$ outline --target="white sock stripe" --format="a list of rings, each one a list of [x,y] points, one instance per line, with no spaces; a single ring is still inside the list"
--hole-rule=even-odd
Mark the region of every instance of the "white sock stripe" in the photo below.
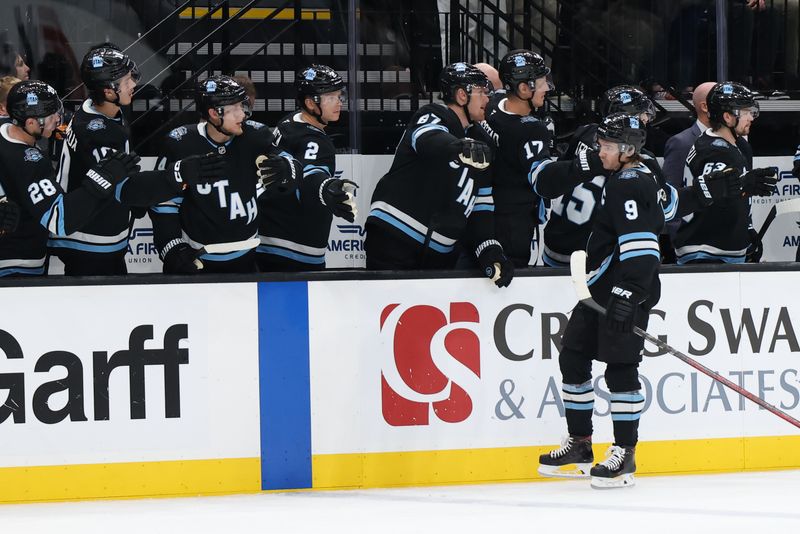
[[[639,413],[643,410],[644,406],[644,400],[637,402],[626,402],[614,401],[610,403],[612,413]]]
[[[562,390],[562,400],[572,402],[591,402],[594,400],[595,396],[593,391],[588,392],[584,393],[570,393]]]

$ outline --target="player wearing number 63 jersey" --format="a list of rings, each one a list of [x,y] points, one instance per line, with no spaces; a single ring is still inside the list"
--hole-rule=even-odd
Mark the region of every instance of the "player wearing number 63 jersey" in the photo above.
[[[345,99],[343,78],[329,66],[315,64],[297,72],[295,82],[299,110],[280,121],[275,130],[275,142],[278,149],[288,153],[302,164],[302,176],[298,178],[298,187],[294,190],[262,197],[260,201],[261,219],[259,227],[258,267],[263,272],[321,270],[325,268],[325,255],[333,217],[338,216],[352,223],[355,218],[355,205],[352,200],[355,184],[348,180],[342,180],[336,172],[335,147],[325,131],[327,125],[338,120]]]

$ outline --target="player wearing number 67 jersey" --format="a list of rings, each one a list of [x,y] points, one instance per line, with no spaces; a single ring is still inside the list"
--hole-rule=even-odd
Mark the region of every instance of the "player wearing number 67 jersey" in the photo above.
[[[321,270],[325,268],[325,254],[333,216],[341,217],[350,222],[355,221],[355,205],[352,199],[356,185],[352,181],[340,179],[336,171],[335,148],[325,129],[329,123],[337,121],[345,101],[343,80],[336,71],[326,65],[312,65],[296,73],[295,83],[300,110],[283,119],[277,126],[275,132],[275,143],[278,149],[288,153],[302,164],[302,177],[298,177],[298,188],[281,194],[265,195],[260,200],[259,246],[257,250],[257,262],[261,272]]]

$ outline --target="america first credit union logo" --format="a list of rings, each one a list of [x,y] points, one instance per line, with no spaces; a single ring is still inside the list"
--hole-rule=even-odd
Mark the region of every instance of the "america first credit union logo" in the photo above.
[[[381,398],[383,419],[391,426],[415,426],[430,425],[432,416],[445,423],[456,423],[466,420],[473,411],[473,402],[469,392],[471,384],[477,384],[480,379],[480,341],[475,329],[479,321],[479,312],[473,304],[465,302],[450,303],[449,315],[436,306],[390,304],[382,310],[380,320],[382,343]]]

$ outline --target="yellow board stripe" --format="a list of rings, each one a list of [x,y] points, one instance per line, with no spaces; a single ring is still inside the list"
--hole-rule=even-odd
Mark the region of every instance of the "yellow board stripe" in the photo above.
[[[48,466],[0,468],[0,503],[110,498],[144,497],[255,492],[261,490],[260,458],[201,460]]]
[[[301,9],[301,20],[331,20],[331,10],[324,9]],[[253,19],[262,20],[272,14],[276,10],[273,8],[250,8],[240,19]],[[192,19],[199,18],[207,14],[210,9],[202,7],[186,8],[182,10],[179,16],[182,19]],[[277,20],[291,20],[295,18],[294,9],[284,8],[272,19]],[[212,14],[211,19],[222,19],[222,8]],[[240,8],[231,7],[228,14],[232,16],[239,12]]]
[[[537,471],[539,455],[552,450],[553,446],[524,447],[383,453],[313,455],[312,460],[313,488],[358,488],[491,482],[543,480]],[[800,467],[800,435],[774,437],[725,438],[717,439],[643,442],[636,447],[637,475],[658,474],[682,474],[794,468]],[[595,461],[602,461],[608,444],[595,444]]]

